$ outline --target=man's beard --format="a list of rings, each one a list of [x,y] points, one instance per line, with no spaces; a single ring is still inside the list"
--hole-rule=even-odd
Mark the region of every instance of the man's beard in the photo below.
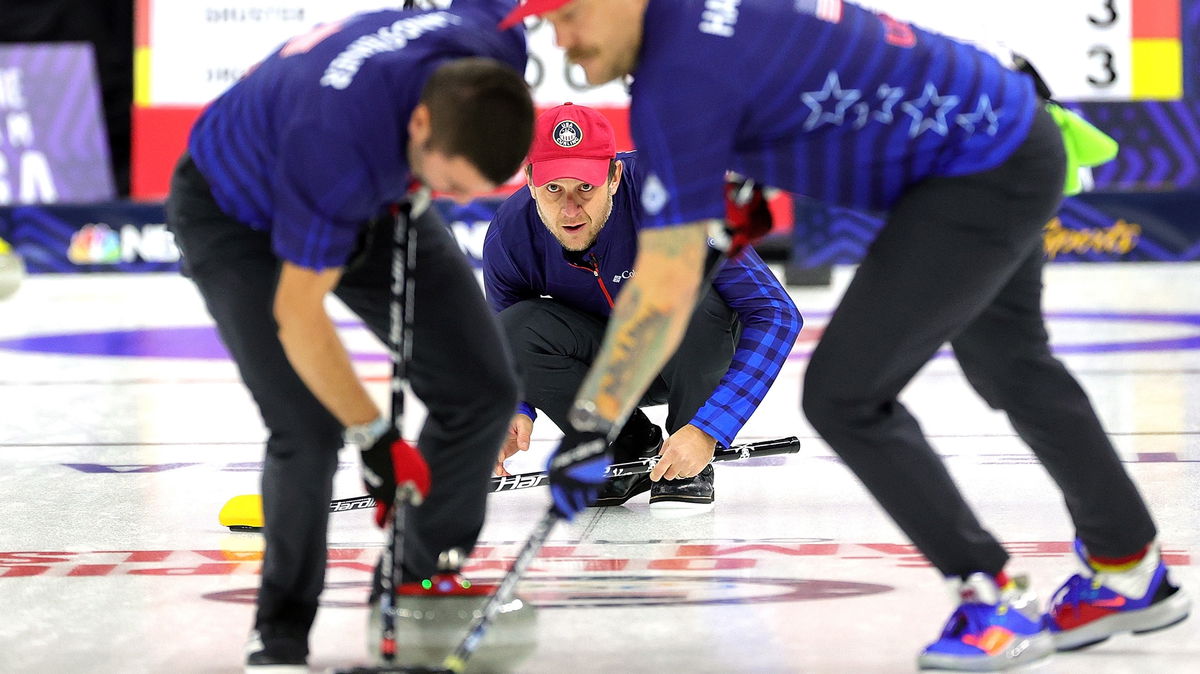
[[[609,195],[606,207],[599,219],[599,225],[589,240],[582,245],[574,248],[570,246],[560,238],[558,229],[548,227],[551,233],[565,250],[572,252],[579,252],[587,250],[594,244],[610,217],[613,205],[613,200],[611,195]],[[539,216],[545,227],[545,223],[553,221],[542,209],[541,204],[535,200],[535,205]]]

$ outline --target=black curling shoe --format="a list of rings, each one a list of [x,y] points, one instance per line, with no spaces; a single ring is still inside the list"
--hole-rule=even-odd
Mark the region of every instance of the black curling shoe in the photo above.
[[[712,465],[707,465],[699,474],[691,478],[671,480],[662,480],[652,485],[650,500],[652,510],[675,509],[694,511],[707,511],[711,508],[715,498],[714,481],[714,470]]]
[[[663,444],[662,429],[650,421],[640,409],[635,410],[617,438],[610,446],[614,463],[625,463],[656,455]],[[647,473],[608,479],[593,507],[602,507],[622,505],[631,498],[650,489],[651,482]]]

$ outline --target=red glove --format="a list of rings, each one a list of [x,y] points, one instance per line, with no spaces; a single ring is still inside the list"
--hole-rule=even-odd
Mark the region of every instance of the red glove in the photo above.
[[[384,526],[398,490],[405,488],[409,504],[420,505],[429,492],[431,481],[429,468],[419,450],[398,436],[392,428],[369,448],[362,451],[364,482],[368,492],[376,501],[376,522],[380,527]]]
[[[728,258],[733,258],[740,254],[746,247],[754,243],[770,232],[773,226],[773,220],[763,188],[751,179],[736,177],[728,180],[725,187],[726,205],[726,226],[729,236],[729,244],[725,252]]]

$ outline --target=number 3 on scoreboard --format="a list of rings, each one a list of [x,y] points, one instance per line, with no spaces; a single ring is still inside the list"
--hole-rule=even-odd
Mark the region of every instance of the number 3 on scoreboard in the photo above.
[[[1095,89],[1105,89],[1113,87],[1118,82],[1117,60],[1110,42],[1109,44],[1095,44],[1087,52],[1091,66],[1085,80]],[[1103,33],[1110,37],[1116,37],[1111,29],[1123,19],[1115,0],[1102,0],[1097,8],[1087,14],[1086,19],[1095,31]]]
[[[1092,25],[1103,28],[1113,26],[1120,18],[1115,5],[1115,0],[1103,0],[1103,8],[1107,13],[1105,16],[1097,17],[1091,14],[1088,15],[1088,20]]]
[[[1090,74],[1086,77],[1089,84],[1097,88],[1105,88],[1113,86],[1119,79],[1114,64],[1114,53],[1108,46],[1095,46],[1088,50],[1089,57],[1099,66],[1100,78]]]

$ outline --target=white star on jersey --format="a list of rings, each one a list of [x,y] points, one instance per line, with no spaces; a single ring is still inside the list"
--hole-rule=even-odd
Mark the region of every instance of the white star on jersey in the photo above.
[[[985,94],[980,97],[976,110],[969,114],[960,114],[955,117],[956,123],[969,133],[974,133],[980,122],[986,122],[986,134],[993,137],[998,131],[998,124],[999,112],[994,110],[989,96]]]
[[[809,107],[812,111],[805,122],[804,129],[810,131],[827,123],[838,127],[844,123],[846,111],[861,98],[861,92],[856,89],[842,89],[837,71],[830,71],[825,82],[822,90],[801,93],[801,101]],[[826,109],[826,101],[833,101],[832,110]]]
[[[876,97],[880,102],[879,109],[872,111],[870,103],[865,101],[857,103],[853,108],[858,117],[853,125],[855,129],[860,129],[873,119],[884,124],[890,124],[894,121],[895,115],[893,110],[905,93],[905,89],[901,87],[896,87],[886,84],[881,84],[876,91]]]
[[[959,96],[940,96],[935,85],[931,82],[927,82],[920,98],[901,104],[902,111],[913,119],[908,134],[910,138],[916,138],[926,131],[931,130],[938,135],[947,136],[950,129],[945,116],[960,100]]]

